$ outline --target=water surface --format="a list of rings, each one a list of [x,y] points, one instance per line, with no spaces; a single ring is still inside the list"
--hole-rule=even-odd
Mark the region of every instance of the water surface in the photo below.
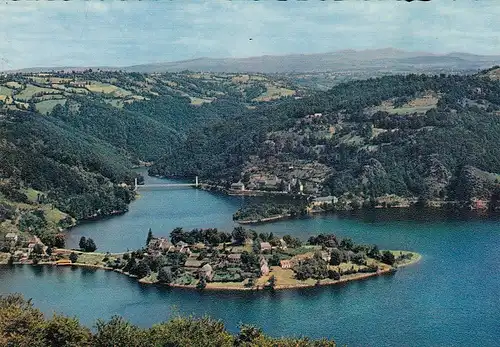
[[[90,327],[96,319],[118,314],[142,326],[148,326],[177,314],[209,315],[223,320],[231,331],[236,331],[240,322],[256,324],[272,335],[304,335],[317,338],[329,337],[352,346],[499,346],[500,334],[500,222],[497,218],[454,216],[438,213],[396,210],[324,216],[255,226],[256,231],[266,231],[281,235],[288,233],[306,239],[309,235],[321,232],[334,232],[339,235],[352,237],[356,242],[376,243],[383,248],[414,250],[424,255],[420,263],[400,270],[395,274],[337,286],[277,292],[248,292],[223,293],[188,291],[143,285],[118,273],[84,269],[21,266],[13,268],[0,268],[0,293],[20,292],[34,300],[35,305],[47,313],[55,311],[77,316]],[[187,188],[180,190],[144,190],[140,199],[133,203],[125,215],[79,226],[72,230],[69,240],[75,244],[81,235],[94,238],[101,250],[117,251],[126,248],[135,249],[143,245],[149,226],[156,234],[167,235],[173,227],[182,226],[186,228],[215,226],[229,231],[233,226],[231,215],[245,201],[240,198],[222,196]]]

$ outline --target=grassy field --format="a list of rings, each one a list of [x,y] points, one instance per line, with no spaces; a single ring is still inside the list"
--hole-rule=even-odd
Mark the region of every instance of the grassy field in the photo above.
[[[56,88],[55,89],[64,91],[68,93],[79,94],[87,94],[91,93],[87,89],[78,87],[67,87],[62,84],[51,84],[52,88]]]
[[[66,99],[59,99],[55,100],[47,100],[41,101],[35,104],[35,107],[37,111],[44,115],[51,112],[56,105],[63,105],[66,103]]]
[[[413,252],[405,251],[401,251],[395,250],[397,251],[391,251],[391,253],[393,253],[396,258],[401,255],[406,254],[412,253],[413,255],[414,256],[410,259],[406,259],[398,263],[399,266],[403,266],[411,263],[418,262],[421,258],[422,257],[421,254]]]
[[[61,92],[57,90],[49,88],[43,88],[36,86],[28,84],[25,89],[23,89],[20,93],[15,95],[15,99],[27,101],[31,99],[32,98],[34,94],[38,93],[43,92],[54,94],[60,94]]]
[[[427,95],[422,97],[414,99],[405,104],[400,107],[395,108],[392,101],[384,101],[381,105],[374,108],[375,111],[383,111],[387,112],[391,114],[411,114],[415,113],[422,114],[433,108],[435,108],[439,99],[435,96]]]
[[[105,102],[113,106],[114,107],[119,108],[123,108],[124,104],[124,102],[120,99],[106,99]]]
[[[218,288],[230,288],[239,289],[243,287],[247,282],[247,280],[246,280],[242,282],[211,282],[207,284],[207,288],[217,289]]]
[[[291,96],[295,95],[295,91],[290,89],[278,87],[273,85],[266,85],[267,91],[262,95],[258,97],[253,99],[253,101],[264,102],[273,100],[278,99],[282,97]]]
[[[280,286],[282,285],[287,286],[304,284],[302,285],[314,285],[317,281],[313,279],[308,279],[304,281],[300,281],[295,278],[294,271],[291,269],[283,269],[278,266],[273,266],[269,268],[271,271],[269,275],[260,277],[257,282],[258,285],[265,285],[268,281],[271,276],[274,275],[276,279],[276,285]]]
[[[11,96],[12,96],[13,91],[12,89],[5,86],[0,86],[0,95]]]
[[[90,85],[85,86],[89,91],[97,93],[112,94],[118,97],[124,97],[132,95],[132,92],[129,91],[111,84],[104,83],[93,81],[92,81]]]
[[[44,209],[45,215],[48,222],[57,223],[62,219],[66,217],[68,215],[55,208],[52,208],[46,205],[45,205],[43,209]]]
[[[106,253],[94,252],[80,252],[78,251],[74,253],[78,253],[78,258],[77,262],[90,265],[104,266],[107,264],[102,260],[106,257]],[[108,259],[112,261],[121,257],[121,254],[109,254]]]
[[[14,81],[10,81],[4,84],[9,87],[11,87],[17,89],[19,89],[23,87],[22,84],[19,83]]]
[[[193,105],[197,105],[197,106],[201,105],[205,103],[210,103],[214,100],[212,99],[206,99],[194,97],[190,97],[191,103]]]

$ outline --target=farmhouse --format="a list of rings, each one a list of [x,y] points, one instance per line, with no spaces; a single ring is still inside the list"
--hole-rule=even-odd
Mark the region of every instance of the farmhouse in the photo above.
[[[261,241],[260,246],[262,252],[267,251],[271,251],[272,249],[272,247],[270,243],[268,242],[262,242]]]
[[[312,205],[315,206],[320,206],[324,204],[334,204],[338,202],[338,198],[334,196],[326,196],[324,197],[317,197],[312,201]]]
[[[213,270],[211,265],[207,263],[208,264],[203,265],[203,266],[200,271],[200,275],[204,276],[207,280],[211,280],[213,276]]]
[[[280,263],[281,268],[285,269],[289,269],[292,268],[293,264],[292,264],[291,260],[281,260]]]
[[[240,262],[241,258],[241,254],[237,253],[232,253],[234,254],[229,254],[228,256],[228,260],[231,262]]]
[[[184,267],[189,268],[200,268],[202,266],[202,262],[196,259],[188,258],[185,263],[184,266]]]
[[[148,244],[148,251],[152,252],[153,251],[168,251],[171,246],[171,244],[167,238],[163,238],[161,237],[159,238],[153,238]]]
[[[245,190],[245,186],[242,182],[239,182],[231,184],[231,190],[243,191]]]
[[[16,243],[18,240],[18,235],[19,234],[15,233],[10,232],[12,233],[7,233],[5,236],[5,241],[8,242],[12,242]]]

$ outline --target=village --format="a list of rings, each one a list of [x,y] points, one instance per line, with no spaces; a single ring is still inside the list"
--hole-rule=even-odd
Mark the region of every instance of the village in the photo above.
[[[66,249],[45,247],[40,241],[33,238],[26,249],[12,249],[10,253],[2,253],[4,261],[10,264],[23,264],[65,266],[83,266],[116,271],[138,279],[140,283],[161,284],[175,287],[205,289],[238,290],[281,289],[332,284],[374,276],[392,272],[399,266],[403,266],[419,260],[420,256],[415,253],[403,251],[380,251],[377,246],[357,245],[349,239],[339,239],[333,234],[313,236],[305,243],[289,235],[278,237],[272,234],[260,233],[240,227],[235,227],[231,233],[220,232],[216,229],[195,229],[187,232],[178,227],[171,232],[170,239],[163,237],[156,237],[149,231],[145,247],[132,252],[118,253],[103,253],[95,252],[95,248]]]

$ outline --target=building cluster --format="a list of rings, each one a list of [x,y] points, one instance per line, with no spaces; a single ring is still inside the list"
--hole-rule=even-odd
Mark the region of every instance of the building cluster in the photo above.
[[[147,247],[147,251],[148,255],[161,255],[167,253],[172,253],[176,252],[189,255],[189,257],[192,253],[190,247],[186,242],[181,241],[174,245],[167,238],[161,237],[157,237],[159,238],[154,238],[148,243]]]
[[[188,244],[182,241],[172,244],[167,238],[160,237],[151,239],[147,247],[146,257],[157,257],[165,255],[169,253],[181,253],[186,255],[186,259],[182,269],[192,274],[194,278],[199,278],[203,277],[210,281],[217,270],[242,267],[242,255],[244,251],[242,247],[237,246],[220,249],[220,246],[213,248],[202,243]],[[286,249],[286,244],[282,239],[279,246],[275,247],[268,242],[260,242],[260,253],[258,256],[258,264],[261,275],[268,275],[270,271],[270,267],[267,258],[274,248],[279,248]]]
[[[298,178],[293,178],[290,180],[281,179],[276,176],[270,177],[262,175],[259,177],[252,177],[250,181],[246,184],[241,181],[236,182],[231,184],[230,190],[235,192],[253,190],[276,191],[287,193],[297,193],[301,194],[304,193],[304,184]]]
[[[14,250],[13,255],[13,260],[17,262],[28,262],[31,257],[33,253],[37,253],[42,256],[46,254],[48,247],[44,244],[42,242],[39,237],[35,236],[31,236],[27,239],[22,239],[18,233],[13,232],[9,232],[4,235],[3,242],[3,249]]]

